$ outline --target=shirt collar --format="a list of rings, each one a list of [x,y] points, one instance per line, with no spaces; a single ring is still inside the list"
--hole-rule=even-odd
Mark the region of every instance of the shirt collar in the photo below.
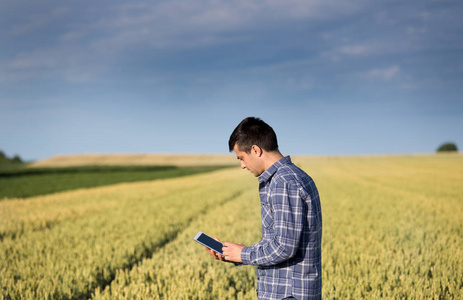
[[[260,175],[258,179],[260,183],[264,183],[268,181],[276,172],[281,166],[291,163],[291,159],[289,155],[287,156],[282,158],[276,162],[263,173]]]

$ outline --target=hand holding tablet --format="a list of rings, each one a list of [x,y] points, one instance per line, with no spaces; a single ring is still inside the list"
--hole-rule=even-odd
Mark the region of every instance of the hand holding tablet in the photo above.
[[[199,231],[193,239],[207,248],[210,255],[216,259],[221,261],[232,262],[236,265],[239,265],[241,262],[241,251],[245,246],[242,244],[238,244],[227,242],[222,243],[219,241],[207,235],[200,231]],[[225,248],[225,253],[223,252],[223,248]]]
[[[194,236],[196,237],[192,238],[197,242],[210,249],[222,255],[223,257],[223,253],[222,250],[223,244],[219,241],[216,240],[204,233],[200,231]]]

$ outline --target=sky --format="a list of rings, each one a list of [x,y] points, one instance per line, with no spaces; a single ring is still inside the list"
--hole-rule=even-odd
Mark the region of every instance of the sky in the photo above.
[[[463,1],[403,1],[263,0],[73,1],[51,0],[0,0],[0,149],[8,156],[18,155],[24,160],[39,160],[59,155],[106,153],[185,153],[228,154],[228,138],[238,123],[247,116],[260,117],[276,131],[281,152],[285,155],[344,155],[433,153],[443,142],[455,142],[461,151],[463,140]]]

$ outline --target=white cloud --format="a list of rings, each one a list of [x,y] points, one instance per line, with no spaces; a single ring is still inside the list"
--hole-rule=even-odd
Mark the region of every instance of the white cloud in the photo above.
[[[348,55],[360,55],[368,53],[369,51],[368,47],[364,45],[351,45],[347,46],[342,46],[339,50],[340,53]]]
[[[386,81],[391,79],[398,75],[399,71],[400,71],[400,67],[396,65],[387,68],[377,69],[373,69],[367,72],[366,76],[373,79],[378,79]]]
[[[427,33],[428,31],[425,27],[411,26],[407,26],[406,31],[407,29],[407,33],[409,33],[411,35],[423,35]]]
[[[371,43],[340,45],[341,46],[336,45],[337,41],[331,41],[331,44],[334,44],[334,48],[329,50],[325,50],[320,53],[322,57],[325,57],[329,59],[334,62],[341,61],[345,57],[366,56],[373,55],[377,55],[385,52],[388,48],[386,44],[381,46],[376,43],[370,42]]]

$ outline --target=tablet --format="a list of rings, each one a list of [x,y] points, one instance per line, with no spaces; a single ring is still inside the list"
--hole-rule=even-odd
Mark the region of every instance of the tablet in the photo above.
[[[222,243],[216,240],[204,233],[200,231],[194,236],[196,237],[192,238],[197,242],[210,249],[223,255],[222,249],[223,245]]]

